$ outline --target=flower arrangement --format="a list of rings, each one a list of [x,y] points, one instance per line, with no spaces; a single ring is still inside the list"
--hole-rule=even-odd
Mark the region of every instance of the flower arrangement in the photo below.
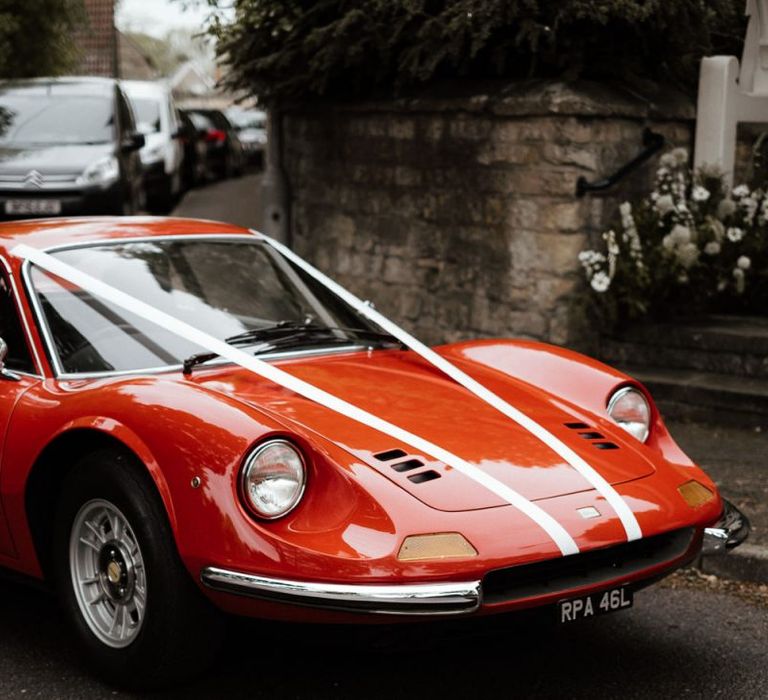
[[[591,290],[594,307],[606,325],[613,326],[636,318],[693,315],[703,313],[731,313],[764,314],[768,308],[768,189],[741,185],[730,191],[717,173],[691,170],[688,166],[688,152],[681,147],[662,155],[652,193],[637,203],[624,202],[620,207],[620,225],[604,233],[605,251],[585,250],[578,255]]]

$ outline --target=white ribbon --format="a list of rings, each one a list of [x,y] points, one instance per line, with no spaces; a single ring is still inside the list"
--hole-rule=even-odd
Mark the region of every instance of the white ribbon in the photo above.
[[[624,500],[602,475],[562,441],[537,422],[508,403],[374,309],[368,304],[349,292],[280,243],[261,233],[252,230],[252,233],[268,244],[363,315],[367,317],[456,382],[537,437],[587,480],[607,501],[619,517],[629,541],[642,538],[642,532],[636,517]]]
[[[256,374],[348,418],[375,429],[448,465],[484,487],[526,515],[545,531],[564,555],[579,553],[579,549],[572,537],[552,516],[513,489],[456,455],[406,430],[343,400],[186,323],[99,280],[44,252],[21,243],[11,251],[15,256],[26,259],[43,269],[94,295],[147,320]],[[294,262],[301,261],[300,266],[344,299],[354,301],[356,307],[367,310],[366,315],[404,342],[421,349],[423,345],[324,276],[278,243],[262,236],[264,240]],[[454,372],[466,376],[448,363],[444,363]]]

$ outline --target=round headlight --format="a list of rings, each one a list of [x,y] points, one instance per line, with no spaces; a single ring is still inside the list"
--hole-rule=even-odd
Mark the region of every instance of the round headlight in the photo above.
[[[613,394],[608,404],[607,411],[610,417],[621,427],[641,442],[645,442],[649,435],[651,412],[649,404],[642,392],[632,387],[624,387]]]
[[[272,440],[258,446],[246,460],[242,473],[242,490],[247,505],[259,517],[267,519],[279,518],[292,510],[299,502],[303,494],[306,478],[304,461],[299,451],[289,442],[282,440]]]

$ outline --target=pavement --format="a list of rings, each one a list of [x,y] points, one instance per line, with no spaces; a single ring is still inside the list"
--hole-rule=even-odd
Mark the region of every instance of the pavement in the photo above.
[[[620,698],[626,700],[653,698],[765,698],[768,683],[768,586],[760,589],[721,587],[709,579],[697,580],[688,575],[636,593],[633,609],[567,626],[557,626],[550,619],[490,618],[460,624],[407,626],[397,628],[329,627],[249,622],[236,626],[215,668],[192,683],[173,692],[142,695],[122,692],[93,678],[82,663],[55,602],[43,593],[9,583],[0,583],[0,698],[104,699],[109,698],[290,698],[463,698]]]
[[[248,227],[259,228],[260,187],[262,174],[257,172],[245,174],[241,177],[216,182],[190,190],[184,196],[170,215],[192,218],[198,218],[222,221]]]
[[[750,518],[752,529],[746,543],[724,555],[703,558],[699,565],[702,571],[737,580],[768,583],[768,433],[762,430],[730,427],[717,427],[700,423],[691,423],[667,421],[668,428],[685,452],[713,478],[724,496],[730,500]]]

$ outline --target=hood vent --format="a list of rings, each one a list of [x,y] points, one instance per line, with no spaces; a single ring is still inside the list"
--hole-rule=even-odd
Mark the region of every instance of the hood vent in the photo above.
[[[592,429],[591,426],[581,422],[570,422],[563,425],[572,430],[578,431],[579,437],[588,440],[596,448],[602,450],[615,450],[620,448],[614,443],[605,440],[605,437],[600,433]]]
[[[374,456],[377,460],[387,462],[385,461],[389,461],[407,456],[406,452],[400,449],[393,449],[390,450],[374,454]]]
[[[389,465],[395,472],[402,473],[408,472],[426,466],[421,460],[414,458],[399,461]],[[408,475],[407,478],[412,482],[418,484],[441,478],[441,474],[434,470],[427,470]],[[375,459],[384,462],[388,462],[408,456],[407,453],[400,449],[393,449],[374,454]]]
[[[428,471],[421,472],[408,476],[408,479],[414,483],[418,484],[434,480],[435,479],[441,478],[441,475],[437,472],[433,470],[426,470]]]
[[[417,459],[410,459],[405,461],[396,463],[389,466],[397,472],[403,472],[410,471],[417,468],[425,466],[422,462]]]

